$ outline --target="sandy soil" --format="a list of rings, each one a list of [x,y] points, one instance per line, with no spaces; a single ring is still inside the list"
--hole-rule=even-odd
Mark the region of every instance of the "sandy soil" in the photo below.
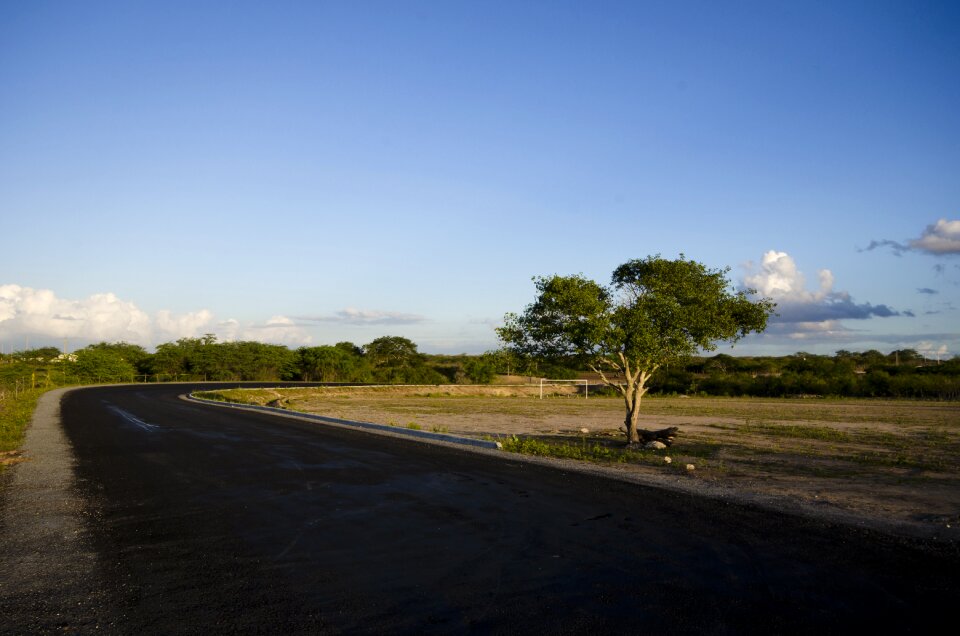
[[[640,423],[643,428],[679,427],[682,433],[673,447],[659,452],[672,462],[614,464],[602,468],[625,477],[669,479],[697,488],[708,487],[812,511],[843,515],[848,513],[905,528],[922,528],[924,534],[954,534],[960,526],[960,405],[947,403],[795,400],[672,399],[649,399]],[[346,419],[420,428],[477,437],[533,436],[615,444],[621,438],[622,402],[612,398],[574,399],[575,387],[560,389],[570,397],[538,400],[539,387],[475,387],[471,386],[357,388],[306,392],[302,389],[270,391],[256,395],[256,402]],[[689,463],[696,467],[692,472],[683,468]]]

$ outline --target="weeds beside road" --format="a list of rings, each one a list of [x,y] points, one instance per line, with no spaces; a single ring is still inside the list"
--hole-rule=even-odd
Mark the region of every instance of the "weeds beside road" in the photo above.
[[[8,465],[20,460],[18,450],[22,444],[26,429],[30,422],[40,396],[49,389],[25,389],[15,393],[7,390],[0,399],[0,472]]]

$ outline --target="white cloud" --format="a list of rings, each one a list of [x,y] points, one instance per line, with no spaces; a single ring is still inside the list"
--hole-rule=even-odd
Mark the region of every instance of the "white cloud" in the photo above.
[[[939,344],[925,340],[915,344],[912,348],[928,358],[935,359],[946,359],[950,357],[949,353],[950,351],[949,347],[945,344]]]
[[[179,339],[196,337],[212,332],[221,340],[252,340],[295,345],[308,344],[312,338],[303,328],[285,316],[274,316],[262,324],[243,324],[235,320],[216,322],[214,314],[206,309],[179,314],[164,310],[158,311],[153,320],[132,302],[122,300],[112,293],[98,293],[81,300],[60,299],[53,291],[8,284],[0,286],[0,340],[18,340],[25,337],[59,342],[63,338],[68,338],[76,344],[104,341],[113,342],[121,341],[148,346]]]
[[[56,339],[71,338],[92,341],[104,340],[148,344],[151,338],[152,326],[149,316],[130,302],[121,300],[111,293],[100,293],[81,300],[60,299],[50,290],[41,290],[10,284],[0,286],[0,336],[40,335]]]
[[[241,336],[243,328],[237,319],[228,319],[218,323],[214,332],[221,341],[229,341],[244,340]]]
[[[807,303],[822,302],[832,292],[834,277],[831,271],[823,268],[818,274],[820,289],[816,292],[807,291],[804,277],[797,267],[794,259],[785,252],[770,250],[763,255],[759,270],[756,274],[743,278],[746,286],[756,289],[763,296],[785,301]]]
[[[807,288],[805,277],[789,254],[772,250],[765,253],[758,267],[748,263],[749,273],[743,278],[744,286],[757,290],[760,295],[772,298],[777,304],[776,315],[770,321],[771,329],[795,339],[807,337],[842,337],[849,331],[838,321],[845,320],[861,320],[874,317],[913,316],[911,312],[899,312],[884,304],[856,303],[848,292],[835,290],[835,277],[829,269],[821,269],[818,273],[819,288],[815,291]]]
[[[167,310],[157,311],[155,323],[160,339],[173,339],[198,337],[209,331],[208,325],[213,321],[213,314],[209,311],[205,309],[176,316]]]
[[[312,337],[300,326],[291,319],[284,316],[273,316],[263,324],[256,324],[242,330],[246,339],[289,345],[305,345],[312,343]]]
[[[250,340],[297,346],[312,344],[313,338],[303,327],[290,318],[283,316],[273,316],[264,323],[256,324],[243,324],[233,318],[218,323],[214,332],[220,341],[233,341]]]
[[[904,243],[889,239],[873,240],[863,251],[868,251],[883,247],[889,247],[897,257],[908,251],[922,251],[936,256],[954,254],[960,254],[960,220],[948,220],[941,217],[937,222],[926,227],[919,238],[911,239]]]
[[[939,219],[935,224],[926,227],[920,238],[909,241],[909,247],[935,255],[950,254],[960,254],[960,220]]]
[[[418,315],[392,311],[372,310],[363,310],[349,307],[330,315],[308,316],[298,317],[302,320],[314,322],[335,322],[356,325],[399,325],[420,323],[426,321],[425,317]]]
[[[846,327],[838,321],[832,320],[825,320],[817,322],[792,322],[772,323],[768,330],[770,335],[783,337],[789,340],[807,340],[811,339],[822,340],[846,340],[858,333]]]

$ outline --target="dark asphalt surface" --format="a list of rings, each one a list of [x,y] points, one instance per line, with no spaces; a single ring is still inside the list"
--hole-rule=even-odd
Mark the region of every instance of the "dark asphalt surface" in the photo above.
[[[486,455],[271,416],[188,403],[177,398],[185,387],[145,385],[78,390],[67,394],[62,401],[62,425],[76,457],[76,495],[84,512],[85,537],[98,562],[86,574],[87,602],[39,617],[28,599],[17,598],[17,607],[0,606],[1,632],[212,633],[311,633],[334,632],[414,633],[833,633],[874,629],[881,633],[925,631],[952,614],[960,601],[960,559],[956,546],[895,537],[607,479]]]

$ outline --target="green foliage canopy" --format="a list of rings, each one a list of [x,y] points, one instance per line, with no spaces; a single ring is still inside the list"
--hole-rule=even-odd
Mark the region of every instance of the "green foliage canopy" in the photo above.
[[[498,335],[510,349],[524,355],[553,360],[574,359],[588,366],[621,370],[628,362],[650,369],[690,356],[699,350],[712,351],[720,341],[736,341],[751,332],[762,331],[775,305],[768,299],[750,300],[753,290],[729,291],[728,270],[710,270],[696,261],[663,259],[659,255],[640,260],[632,260],[618,267],[613,274],[611,287],[605,287],[580,275],[534,278],[538,298],[521,314],[507,313],[504,327],[498,329]]]
[[[363,347],[365,355],[374,367],[390,367],[415,366],[423,362],[423,357],[418,353],[417,345],[407,338],[396,336],[383,336],[374,340]]]
[[[125,358],[120,350],[108,347],[94,345],[80,350],[75,353],[74,374],[88,381],[132,381],[137,372],[135,367]]]
[[[626,427],[631,442],[637,441],[636,424],[640,400],[647,390],[646,381],[661,366],[689,357],[699,350],[714,350],[720,341],[733,342],[752,332],[762,331],[775,307],[769,299],[751,300],[754,290],[732,291],[727,275],[729,268],[714,271],[682,255],[676,260],[667,260],[658,255],[629,261],[615,269],[609,288],[579,275],[534,278],[538,296],[521,314],[508,313],[498,335],[508,348],[524,356],[550,360],[574,360],[598,373],[604,382],[622,392],[627,408]]]
[[[301,347],[297,351],[296,366],[299,371],[300,379],[307,381],[334,382],[366,382],[370,380],[370,369],[365,359],[352,348],[338,346]]]
[[[374,378],[377,382],[415,384],[442,384],[447,382],[446,378],[435,370],[427,366],[425,356],[418,352],[417,345],[407,338],[396,336],[383,336],[367,344],[363,348],[365,357],[372,367]]]

